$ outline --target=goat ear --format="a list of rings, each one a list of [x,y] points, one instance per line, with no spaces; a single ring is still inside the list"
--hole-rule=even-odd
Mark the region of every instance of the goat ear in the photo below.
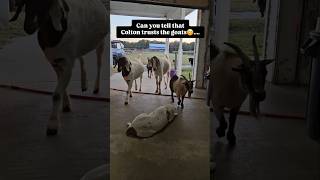
[[[52,21],[53,26],[56,31],[60,31],[60,33],[63,29],[61,22],[62,17],[63,18],[67,18],[67,14],[69,10],[69,8],[64,0],[53,0],[52,3],[52,4],[49,10],[49,15]]]
[[[130,71],[130,63],[127,63],[125,66],[126,70],[129,71]]]
[[[261,62],[266,65],[267,65],[273,62],[275,60],[273,59],[266,59]]]

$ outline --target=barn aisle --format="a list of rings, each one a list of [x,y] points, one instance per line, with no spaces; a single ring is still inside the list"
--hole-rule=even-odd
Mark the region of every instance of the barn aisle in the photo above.
[[[51,109],[51,96],[28,93],[17,91],[0,89],[0,97],[1,101],[0,106],[0,125],[1,129],[0,134],[0,180],[7,180],[79,180],[86,172],[103,164],[108,160],[107,152],[109,148],[107,141],[107,131],[108,125],[107,121],[109,116],[107,112],[108,104],[104,102],[96,102],[71,99],[72,105],[72,112],[61,115],[62,125],[58,136],[54,137],[46,137],[46,125]]]
[[[261,119],[257,119],[247,116],[239,116],[237,121],[235,133],[237,137],[237,145],[233,148],[229,148],[226,139],[219,139],[215,133],[215,129],[219,126],[216,120],[212,113],[211,118],[213,126],[212,137],[211,141],[214,152],[213,156],[217,165],[214,177],[219,180],[232,180],[236,179],[243,180],[285,180],[283,179],[298,180],[304,179],[313,180],[320,180],[320,145],[311,140],[307,136],[305,120],[282,119],[261,117]]]
[[[185,99],[185,108],[181,114],[163,131],[148,139],[138,139],[126,136],[126,124],[134,119],[138,114],[145,112],[150,112],[159,106],[170,103],[170,97],[150,95],[133,94],[133,97],[127,106],[124,105],[125,92],[111,91],[111,102],[110,143],[110,171],[111,179],[136,179],[143,180],[158,179],[175,180],[179,179],[188,180],[196,180],[194,179],[204,180],[209,179],[209,110],[206,106],[204,100],[189,99]]]

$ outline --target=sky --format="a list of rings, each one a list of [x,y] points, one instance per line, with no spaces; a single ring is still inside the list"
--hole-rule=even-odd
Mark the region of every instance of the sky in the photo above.
[[[132,16],[124,16],[116,15],[112,15],[110,16],[111,22],[111,40],[120,40],[134,42],[141,40],[142,39],[137,38],[135,39],[127,38],[129,39],[123,38],[122,39],[116,38],[116,27],[119,26],[131,26],[131,21],[135,19],[158,19],[156,18],[151,18]],[[195,10],[187,16],[186,17],[185,19],[189,20],[189,25],[192,26],[196,26],[197,24],[197,10]],[[145,38],[143,39],[150,40],[165,41],[165,39],[163,38]],[[193,38],[185,38],[184,37],[183,42],[192,42],[196,40]],[[170,38],[170,42],[178,40],[180,40],[176,38],[172,38],[171,40]]]

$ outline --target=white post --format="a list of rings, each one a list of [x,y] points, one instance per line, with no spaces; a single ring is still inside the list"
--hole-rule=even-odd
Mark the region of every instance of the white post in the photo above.
[[[8,24],[9,20],[9,0],[1,0],[0,3],[0,29],[1,29]]]
[[[165,47],[165,56],[166,54],[169,58],[169,38],[166,38]]]
[[[198,67],[199,51],[200,41],[197,37],[195,41],[194,52],[194,58],[193,67],[192,76],[193,80],[197,80],[197,71]],[[201,10],[198,10],[197,19],[198,19],[197,22],[197,26],[201,26]]]
[[[231,3],[230,0],[217,0],[216,3],[216,15],[214,19],[213,19],[215,26],[215,35],[214,37],[215,43],[219,48],[223,47],[223,43],[227,41],[228,41],[229,27],[229,23],[230,7]]]
[[[178,77],[179,76],[182,74],[182,69],[183,53],[183,47],[182,49],[183,40],[181,37],[180,39],[178,53],[176,65],[177,65],[176,69]],[[183,8],[181,8],[181,19],[184,19],[185,17],[185,9]]]

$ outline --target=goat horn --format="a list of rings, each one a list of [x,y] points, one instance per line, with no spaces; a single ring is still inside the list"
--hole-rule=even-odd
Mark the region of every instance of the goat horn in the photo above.
[[[20,2],[17,9],[15,14],[14,15],[9,21],[10,22],[16,21],[18,18],[21,12],[25,2],[23,1],[21,2]]]
[[[188,79],[183,75],[180,76],[182,77],[186,80]]]
[[[259,54],[256,42],[256,35],[253,35],[252,42],[253,46],[254,60],[257,61],[255,62],[260,61],[259,58]]]
[[[237,54],[239,55],[245,66],[245,67],[249,67],[250,59],[237,45],[231,43],[225,42],[223,43],[229,46],[236,51]]]

